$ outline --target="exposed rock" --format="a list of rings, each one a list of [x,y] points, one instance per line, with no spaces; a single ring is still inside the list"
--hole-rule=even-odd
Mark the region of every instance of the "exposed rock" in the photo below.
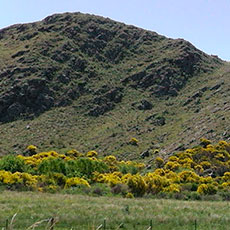
[[[184,145],[185,144],[181,144],[175,148],[174,151],[184,151],[186,149]]]
[[[146,100],[142,100],[138,106],[137,108],[141,110],[151,110],[153,106],[151,102],[150,104],[150,102]]]
[[[204,92],[208,90],[208,87],[206,86],[202,88],[199,90],[202,92]]]
[[[92,108],[89,112],[88,115],[97,117],[104,114],[105,113],[113,109],[115,105],[112,103],[108,103],[101,105],[97,105]]]
[[[133,106],[136,108],[140,110],[151,110],[153,107],[152,103],[148,101],[145,99],[144,99],[139,102],[132,103],[132,107]]]
[[[149,157],[150,155],[150,154],[149,150],[145,150],[147,151],[142,152],[140,155],[143,160],[145,157]]]
[[[196,97],[201,97],[203,93],[201,92],[203,91],[199,91],[195,93],[190,97],[193,99],[198,98]]]
[[[158,126],[162,126],[166,124],[166,120],[165,117],[162,116],[158,114],[154,114],[146,118],[146,121],[148,121],[152,124]]]
[[[93,100],[94,107],[91,109],[90,110],[88,114],[92,116],[97,116],[102,115],[106,112],[112,110],[115,106],[115,104],[121,102],[122,96],[123,96],[122,92],[122,88],[114,88],[109,90],[103,94],[95,97]]]
[[[21,56],[30,51],[26,50],[21,50],[23,51],[19,51],[10,57],[15,58]]]
[[[185,101],[183,105],[185,106],[194,101],[195,104],[200,104],[200,99],[198,98],[202,97],[203,93],[207,90],[207,87],[205,87],[196,92]]]
[[[11,90],[5,93],[4,95],[0,96],[0,111],[1,113],[0,120],[4,121],[8,121],[17,118],[21,113],[30,112],[35,113],[39,113],[44,111],[48,109],[54,105],[54,98],[52,97],[53,93],[47,86],[47,82],[44,80],[39,78],[31,79],[23,84],[19,83],[19,84],[14,86]]]
[[[96,96],[93,101],[96,104],[101,105],[107,102],[112,102],[117,103],[121,101],[123,95],[122,94],[122,88],[114,88],[112,89],[111,89],[104,94],[99,96]]]
[[[13,119],[20,116],[24,111],[25,113],[25,107],[18,102],[16,102],[12,104],[8,107],[7,112],[8,116],[12,119]]]
[[[224,83],[225,82],[222,82],[218,83],[209,89],[212,90],[216,90],[220,88]]]

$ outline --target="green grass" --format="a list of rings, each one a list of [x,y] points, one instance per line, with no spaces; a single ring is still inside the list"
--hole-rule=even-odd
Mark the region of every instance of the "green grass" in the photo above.
[[[194,222],[197,221],[197,229],[202,230],[220,230],[229,229],[230,213],[230,204],[227,202],[221,202],[217,201],[213,202],[201,201],[184,201],[156,199],[125,199],[113,197],[93,197],[78,195],[55,194],[24,192],[13,192],[5,191],[0,194],[0,228],[4,227],[6,219],[10,219],[16,212],[17,215],[14,221],[14,229],[20,230],[26,229],[34,223],[38,221],[53,217],[59,220],[54,229],[58,229],[62,230],[69,229],[90,230],[95,229],[106,219],[107,229],[117,229],[120,224],[124,223],[123,229],[147,229],[151,219],[153,222],[153,229],[160,230],[162,229],[167,230],[181,229],[186,230],[195,229]],[[45,222],[44,224],[35,229],[45,229]]]

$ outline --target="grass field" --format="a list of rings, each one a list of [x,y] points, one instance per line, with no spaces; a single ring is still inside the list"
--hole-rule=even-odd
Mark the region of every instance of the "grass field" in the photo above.
[[[91,230],[95,229],[106,220],[106,229],[118,229],[121,223],[125,224],[120,229],[147,229],[150,225],[150,220],[152,220],[154,230],[167,229],[173,230],[174,229],[200,229],[198,230],[209,229],[229,229],[230,219],[230,202],[185,201],[154,199],[128,199],[105,197],[94,197],[78,195],[55,194],[24,192],[13,192],[5,191],[0,193],[0,228],[5,229],[5,225],[7,219],[11,220],[12,217],[16,212],[17,214],[13,222],[13,229],[26,229],[33,224],[38,221],[53,217],[59,219],[53,229],[72,229]],[[46,229],[47,222],[45,222],[34,229]],[[197,221],[197,228],[195,226],[195,221]]]

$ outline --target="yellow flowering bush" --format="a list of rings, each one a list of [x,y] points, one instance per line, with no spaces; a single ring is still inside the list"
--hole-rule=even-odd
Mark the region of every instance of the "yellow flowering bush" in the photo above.
[[[168,179],[164,176],[157,175],[154,173],[149,173],[143,177],[147,186],[146,191],[149,193],[157,194],[158,193],[164,191],[164,189],[170,185],[170,180]]]
[[[31,189],[32,188],[36,188],[38,181],[38,176],[34,176],[30,174],[26,173],[19,173],[21,172],[12,173],[7,171],[1,170],[0,173],[0,181],[2,184],[15,185],[20,185],[20,184],[26,187]]]
[[[211,144],[211,141],[205,138],[201,138],[200,141],[201,145],[205,147],[210,144]]]
[[[166,173],[165,176],[168,180],[169,179],[174,183],[180,183],[180,178],[177,173],[173,172],[174,171],[170,171]]]
[[[194,168],[198,174],[200,174],[204,172],[204,170],[202,166],[200,165],[196,165]]]
[[[207,169],[211,167],[211,163],[207,161],[202,161],[201,163],[200,161],[200,165],[204,168],[202,169]]]
[[[33,145],[29,145],[28,147],[27,145],[26,151],[30,154],[28,155],[33,155],[36,154],[37,148],[37,147]]]
[[[130,199],[134,198],[134,195],[132,193],[128,192],[125,197]]]
[[[213,184],[201,184],[200,186],[199,184],[199,188],[198,186],[197,192],[204,195],[212,195],[216,193],[217,191],[216,185],[215,187]]]
[[[230,189],[230,182],[225,182],[221,184],[222,187],[226,189]]]
[[[98,155],[98,153],[96,151],[92,150],[93,151],[89,151],[86,155],[86,156],[91,158],[92,157],[97,157]]]
[[[114,172],[112,173],[104,173],[106,174],[95,173],[93,181],[94,179],[94,181],[99,183],[103,183],[110,184],[108,185],[112,187],[115,186],[117,184],[122,184],[122,175],[123,177],[122,173],[118,172]]]
[[[190,169],[194,167],[195,165],[195,163],[191,158],[187,157],[179,160],[179,164],[184,168]]]
[[[223,153],[219,153],[214,157],[218,160],[223,161],[225,160],[225,157]]]
[[[22,182],[20,179],[20,177],[13,177],[11,172],[6,171],[2,170],[0,172],[0,182],[2,182],[4,184],[13,184],[18,182]]]
[[[61,158],[61,155],[54,151],[50,151],[48,152],[43,152],[30,156],[27,157],[25,156],[18,155],[19,158],[24,160],[26,164],[30,165],[35,166],[39,165],[42,161],[53,158],[53,159],[57,158]],[[66,157],[65,154],[64,157]]]
[[[164,192],[173,193],[178,193],[182,190],[181,189],[180,185],[176,184],[172,184],[170,185],[164,189]]]
[[[159,149],[155,149],[151,152],[155,155],[157,154],[161,151]]]
[[[230,172],[225,172],[223,177],[222,177],[224,181],[230,181]]]
[[[164,163],[164,160],[160,157],[159,156],[155,158],[155,164],[157,168],[159,168],[163,167]]]
[[[117,167],[116,167],[118,163],[116,157],[111,155],[104,157],[103,161],[112,169],[115,169],[113,168],[117,169]]]
[[[144,179],[141,175],[137,174],[135,175],[130,176],[127,182],[127,184],[129,187],[132,193],[138,196],[140,196],[144,195],[147,189],[147,185]]]
[[[168,161],[177,162],[179,161],[179,158],[176,156],[170,156],[168,159]]]
[[[132,137],[129,142],[131,145],[137,146],[138,144],[138,140],[136,138]]]
[[[196,191],[202,195],[210,195],[215,194],[219,189],[227,193],[230,189],[230,143],[223,141],[213,145],[208,139],[201,139],[201,145],[184,151],[172,154],[168,159],[160,157],[158,153],[148,164],[152,163],[152,169],[148,168],[143,162],[127,161],[119,161],[114,155],[109,155],[99,158],[97,151],[90,151],[85,154],[81,153],[74,149],[61,154],[55,151],[42,152],[36,153],[37,149],[35,145],[28,146],[27,151],[31,151],[28,156],[18,155],[19,156],[11,155],[0,158],[0,185],[6,185],[12,189],[26,188],[41,191],[57,192],[61,189],[65,189],[82,186],[89,187],[95,183],[104,183],[106,187],[113,191],[117,190],[121,185],[126,187],[124,195],[132,197],[137,196],[142,196],[147,193],[156,194],[161,192],[166,193],[181,193],[191,191]],[[136,145],[138,144],[138,140],[133,138],[129,141]]]
[[[200,183],[203,183],[208,184],[209,182],[209,184],[214,182],[213,178],[211,176],[208,176],[204,177],[200,177]]]
[[[83,186],[90,187],[89,183],[85,179],[77,177],[72,177],[74,178],[68,178],[66,181],[65,188],[67,188],[79,186]]]
[[[83,156],[84,155],[75,149],[73,149],[68,151],[64,154],[67,156],[73,158],[75,158]]]
[[[154,173],[154,174],[162,176],[165,176],[167,171],[167,170],[160,168],[159,170],[159,168],[155,170]]]
[[[180,164],[176,162],[168,161],[164,166],[165,169],[168,169],[174,171],[178,170],[181,165]]]
[[[186,183],[190,182],[199,183],[200,179],[200,178],[195,172],[191,171],[183,171],[178,174],[178,175],[180,179],[180,180],[182,183]]]

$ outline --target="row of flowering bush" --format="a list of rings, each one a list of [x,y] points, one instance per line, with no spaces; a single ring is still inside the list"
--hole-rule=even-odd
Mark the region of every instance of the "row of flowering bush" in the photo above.
[[[54,190],[58,189],[58,185],[64,188],[68,188],[74,186],[78,186],[80,185],[90,187],[89,183],[85,179],[77,177],[67,178],[61,174],[55,173],[51,175],[53,176],[41,175],[34,175],[27,173],[16,172],[14,173],[8,172],[10,171],[1,170],[0,173],[0,184],[9,186],[10,188],[21,189],[26,189],[42,191],[45,189],[48,191],[50,190]]]
[[[42,191],[54,191],[62,189],[68,189],[72,187],[83,187],[88,188],[94,184],[104,184],[113,190],[118,192],[122,190],[121,186],[125,186],[127,197],[138,196],[142,196],[146,194],[171,193],[180,193],[184,191],[195,192],[198,194],[211,195],[221,191],[230,192],[230,143],[221,140],[217,145],[212,145],[210,141],[202,138],[199,146],[180,152],[175,153],[168,157],[162,156],[157,151],[153,157],[152,169],[146,169],[145,164],[132,161],[119,161],[115,156],[111,155],[104,157],[99,157],[97,151],[91,151],[85,154],[81,153],[76,150],[69,151],[64,154],[60,154],[54,151],[44,152],[37,153],[37,149],[34,145],[28,146],[26,154],[17,156],[11,155],[6,156],[0,159],[0,184],[15,189],[26,189]]]

